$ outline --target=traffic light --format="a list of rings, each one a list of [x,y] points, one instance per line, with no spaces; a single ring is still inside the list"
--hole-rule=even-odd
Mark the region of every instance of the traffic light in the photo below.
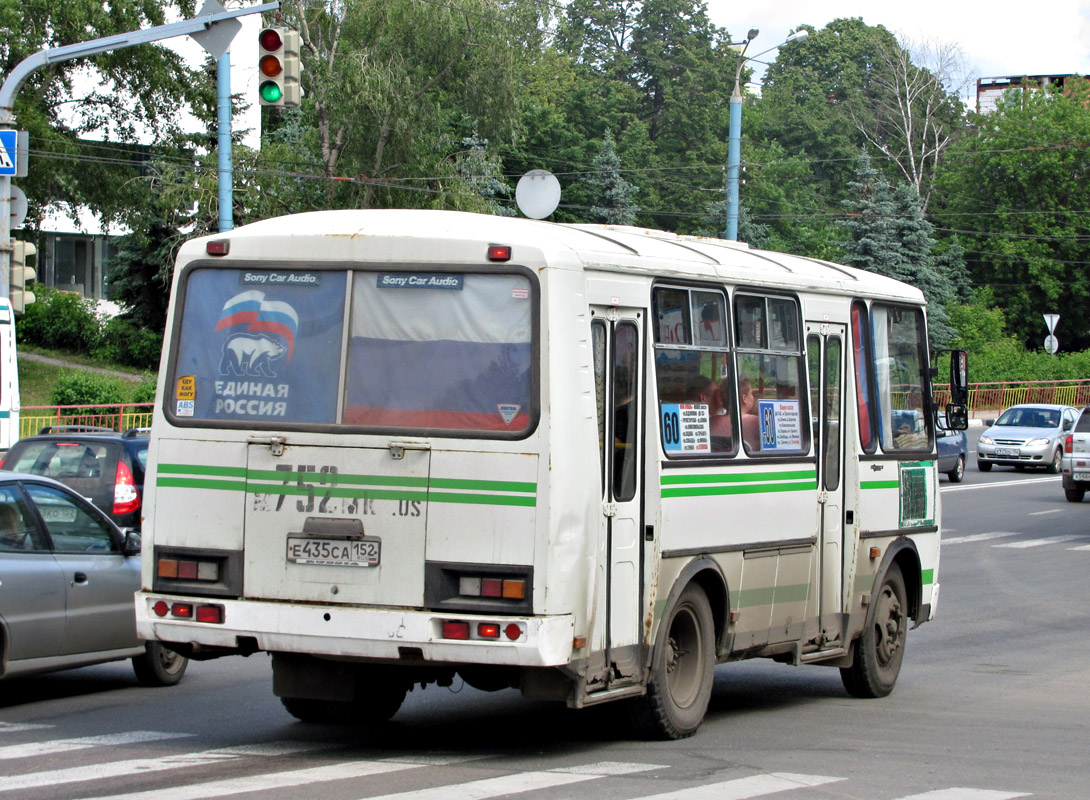
[[[298,107],[301,99],[299,47],[299,32],[280,27],[269,27],[261,30],[259,34],[259,105],[287,108]]]
[[[24,312],[25,306],[35,302],[35,294],[25,288],[28,282],[36,280],[36,273],[35,269],[26,265],[26,259],[36,254],[36,247],[32,244],[20,241],[14,241],[11,264],[9,297],[14,313],[19,314]]]

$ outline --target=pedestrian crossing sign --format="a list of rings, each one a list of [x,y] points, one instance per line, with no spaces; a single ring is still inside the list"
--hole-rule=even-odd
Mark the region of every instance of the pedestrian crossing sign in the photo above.
[[[14,130],[0,130],[0,175],[16,176],[17,152],[18,131]]]

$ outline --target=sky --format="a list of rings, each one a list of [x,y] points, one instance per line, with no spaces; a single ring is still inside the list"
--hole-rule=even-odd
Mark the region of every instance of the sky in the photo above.
[[[883,25],[900,38],[958,44],[966,59],[975,95],[976,78],[1015,75],[1090,74],[1090,0],[1048,0],[1039,5],[1023,0],[898,0],[778,0],[770,3],[746,4],[728,0],[707,0],[711,22],[727,29],[735,41],[741,41],[752,26],[761,32],[748,51],[753,54],[782,43],[797,26],[807,23],[820,30],[833,19],[860,16],[867,25]]]

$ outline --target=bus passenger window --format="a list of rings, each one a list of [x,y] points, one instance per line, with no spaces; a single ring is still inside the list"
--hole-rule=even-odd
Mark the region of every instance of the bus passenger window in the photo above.
[[[730,367],[727,308],[724,294],[717,290],[677,287],[656,287],[652,298],[655,342],[655,369],[663,449],[668,457],[685,457],[732,454],[738,451],[737,420],[734,388]]]
[[[797,302],[791,297],[739,295],[735,299],[738,340],[736,357],[742,442],[748,455],[771,455],[808,452],[811,434],[807,399],[802,392],[804,369]]]

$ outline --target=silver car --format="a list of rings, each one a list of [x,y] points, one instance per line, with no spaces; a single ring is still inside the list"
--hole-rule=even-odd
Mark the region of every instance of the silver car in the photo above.
[[[977,444],[977,466],[982,471],[989,471],[993,465],[1006,465],[1021,469],[1028,467],[1044,468],[1052,474],[1060,473],[1064,435],[1073,428],[1079,410],[1071,406],[1054,404],[1020,404],[1007,409],[994,424],[982,433]]]
[[[146,685],[171,685],[180,681],[188,660],[154,642],[144,642],[136,637],[134,594],[140,587],[140,540],[138,532],[123,533],[105,514],[63,484],[41,476],[0,472],[0,679],[131,658],[138,681]]]

